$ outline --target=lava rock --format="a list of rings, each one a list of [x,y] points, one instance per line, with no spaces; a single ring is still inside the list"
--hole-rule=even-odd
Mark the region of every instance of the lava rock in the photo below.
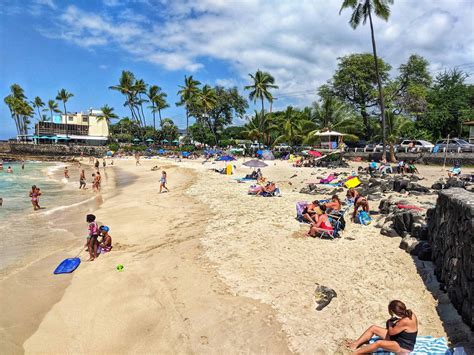
[[[410,236],[405,236],[400,243],[400,248],[410,253],[413,251],[419,242],[417,239]]]
[[[380,233],[383,235],[390,237],[398,237],[399,235],[395,229],[393,228],[393,224],[390,222],[386,222],[382,227]]]
[[[432,251],[430,243],[425,241],[420,241],[411,252],[411,255],[418,256],[418,259],[424,261],[431,261],[431,259]]]
[[[322,285],[317,284],[316,288],[314,292],[315,301],[317,305],[316,310],[320,311],[327,306],[331,302],[332,298],[337,297],[337,293],[332,289]]]

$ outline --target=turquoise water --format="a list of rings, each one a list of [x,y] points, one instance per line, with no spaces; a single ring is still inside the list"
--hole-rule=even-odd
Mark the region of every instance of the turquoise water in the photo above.
[[[65,163],[51,163],[27,161],[23,170],[20,163],[3,163],[4,170],[0,170],[0,195],[3,199],[3,204],[0,208],[0,276],[4,275],[8,268],[20,266],[47,255],[74,242],[83,243],[81,236],[86,232],[85,214],[94,210],[102,198],[100,194],[95,194],[90,190],[78,190],[80,168],[76,165],[68,164],[70,179],[65,179],[63,173]],[[40,210],[34,212],[29,195],[32,185],[39,187],[42,193],[39,200]],[[8,166],[12,167],[14,173],[7,173]],[[92,171],[85,169],[89,176]]]

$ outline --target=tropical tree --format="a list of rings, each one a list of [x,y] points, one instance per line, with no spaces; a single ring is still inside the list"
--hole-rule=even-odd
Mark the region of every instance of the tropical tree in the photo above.
[[[48,109],[50,112],[50,117],[51,123],[53,120],[53,113],[59,113],[61,112],[59,109],[57,102],[53,100],[48,100],[47,106],[48,104]]]
[[[13,84],[10,88],[11,94],[5,97],[4,101],[7,105],[10,111],[11,116],[15,123],[18,135],[22,135],[24,136],[28,134],[28,125],[30,122],[29,118],[33,117],[34,113],[34,109],[32,107],[28,102],[23,90],[19,84]]]
[[[393,0],[343,0],[343,1],[339,14],[346,8],[352,8],[353,10],[349,23],[354,30],[360,25],[361,21],[365,25],[368,18],[370,26],[372,46],[375,68],[377,79],[378,92],[382,123],[383,148],[382,153],[384,158],[386,155],[386,131],[385,112],[382,82],[379,72],[376,44],[372,16],[372,10],[376,16],[386,21],[387,21],[390,15],[390,9],[389,5],[393,4]]]
[[[261,115],[264,116],[264,101],[267,100],[271,104],[273,101],[273,95],[271,94],[270,89],[278,89],[278,87],[275,83],[275,79],[270,73],[259,70],[254,74],[256,75],[250,74],[249,75],[253,81],[252,85],[245,86],[244,90],[251,90],[248,97],[256,103],[257,99],[261,101]]]
[[[109,89],[117,91],[124,95],[126,99],[124,106],[128,106],[130,110],[132,119],[136,122],[141,126],[143,126],[138,112],[135,111],[136,106],[137,96],[135,85],[136,80],[134,74],[129,71],[122,71],[119,81],[118,85],[114,85],[109,87]]]
[[[62,101],[63,103],[64,111],[64,115],[67,115],[66,103],[70,98],[74,96],[73,94],[68,92],[64,89],[62,89],[58,91],[56,98],[57,101]]]
[[[38,120],[41,121],[42,119],[41,108],[45,106],[45,104],[38,95],[31,103],[33,107],[37,109],[38,116]]]
[[[271,131],[272,127],[270,117],[269,115],[265,115],[255,110],[253,116],[248,119],[248,123],[244,126],[245,128],[242,133],[251,140],[255,140],[261,142],[265,144],[269,144],[271,140]]]
[[[155,115],[157,111],[159,115],[160,124],[160,128],[162,126],[162,122],[161,111],[169,106],[166,100],[167,94],[161,91],[160,87],[156,85],[153,85],[148,88],[147,96],[151,105],[147,108],[150,108],[152,112],[153,116],[153,126],[156,130]]]
[[[284,116],[275,123],[272,128],[278,128],[278,132],[281,134],[274,140],[273,144],[284,142],[290,144],[288,145],[293,146],[305,139],[305,131],[304,127],[311,122],[306,121],[299,111],[295,110],[292,106],[288,106],[284,113]]]
[[[403,136],[406,136],[408,132],[412,131],[414,127],[414,122],[410,119],[402,115],[398,115],[390,110],[386,112],[387,134],[387,142],[389,145],[390,157],[390,161],[394,163],[397,161],[395,155],[394,144],[398,142],[399,138]]]
[[[214,138],[216,147],[218,143],[216,134],[213,130],[213,128],[209,118],[209,113],[215,106],[217,102],[217,98],[215,90],[208,85],[204,85],[201,91],[197,95],[196,104],[196,108],[201,111],[202,115],[198,116],[199,120],[207,124]]]
[[[143,108],[143,103],[148,102],[148,100],[142,98],[142,95],[146,95],[147,91],[147,85],[142,78],[138,80],[136,80],[133,86],[133,90],[135,94],[134,96],[135,98],[135,102],[134,102],[137,107],[137,111],[140,117],[142,124],[143,127],[146,127],[146,120]]]
[[[97,121],[101,121],[104,120],[106,121],[108,127],[111,123],[112,118],[113,119],[117,119],[118,117],[113,111],[115,110],[107,105],[102,106],[100,109],[102,113],[97,119]]]
[[[192,108],[194,102],[195,103],[196,98],[199,91],[199,85],[202,84],[198,81],[193,79],[193,76],[188,76],[190,77],[185,76],[185,81],[184,86],[179,86],[181,89],[177,92],[180,97],[180,101],[175,105],[180,106],[185,106],[186,114],[186,135],[188,135],[189,127],[189,112]]]

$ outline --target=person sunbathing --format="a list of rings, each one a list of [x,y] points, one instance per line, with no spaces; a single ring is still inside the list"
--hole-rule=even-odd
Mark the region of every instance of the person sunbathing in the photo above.
[[[319,207],[322,212],[323,213],[319,215],[315,214],[316,218],[315,223],[312,224],[308,233],[307,234],[308,236],[315,237],[320,234],[324,232],[329,232],[334,230],[329,220],[329,216],[326,213],[326,205],[322,205]]]
[[[318,200],[315,200],[309,204],[303,209],[302,214],[303,220],[308,222],[311,223],[315,223],[318,212],[320,212],[319,205],[320,205]]]
[[[263,189],[259,189],[259,190],[256,195],[261,195],[264,193],[270,194],[274,193],[277,188],[275,183],[271,182],[270,182],[265,186],[261,188]]]
[[[341,202],[338,196],[337,195],[333,195],[330,202],[324,203],[325,206],[328,211],[328,213],[332,213],[334,211],[340,211],[341,207]]]
[[[461,166],[459,162],[455,162],[455,163],[452,169],[448,170],[448,177],[451,178],[455,176],[459,176],[461,173]]]
[[[418,331],[418,323],[416,315],[412,311],[408,309],[404,303],[398,300],[392,300],[387,307],[391,318],[386,321],[386,328],[373,325],[366,330],[357,340],[349,345],[350,350],[354,351],[354,354],[361,354],[372,353],[381,348],[387,352],[407,354],[414,350]],[[381,338],[372,344],[361,347],[362,345],[367,343],[374,335]]]

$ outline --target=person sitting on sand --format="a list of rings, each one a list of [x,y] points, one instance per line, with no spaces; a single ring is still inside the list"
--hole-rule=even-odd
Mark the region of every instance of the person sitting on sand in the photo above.
[[[324,205],[320,205],[319,207],[322,212],[322,214],[318,215],[316,215],[316,221],[312,224],[308,233],[307,234],[308,236],[315,237],[323,232],[332,231],[334,230],[332,225],[329,220],[329,217],[326,212],[326,206]]]
[[[320,205],[318,200],[315,200],[304,207],[302,214],[303,220],[310,223],[315,223],[317,218],[317,214],[322,212],[319,208]]]
[[[413,159],[412,161],[410,161],[407,167],[407,172],[411,174],[419,174],[419,172],[415,166],[414,163]]]
[[[363,211],[369,213],[369,204],[367,199],[359,194],[354,188],[350,188],[347,193],[347,197],[354,200],[354,209],[352,217],[352,220],[355,220],[359,207],[361,207]]]
[[[456,161],[452,169],[448,170],[448,177],[451,178],[455,176],[459,176],[461,173],[461,167],[460,163]]]
[[[100,244],[99,242],[99,247],[101,248],[101,252],[109,252],[112,248],[112,239],[109,233],[110,228],[107,226],[101,226],[99,227],[100,237],[102,237]]]
[[[40,189],[35,186],[37,185],[33,185],[29,194],[33,207],[35,211],[39,209],[40,209],[39,202],[39,197],[41,194]]]
[[[370,175],[371,174],[376,171],[377,171],[377,164],[374,160],[370,160],[372,161],[370,162],[368,168],[367,166],[367,171]]]
[[[382,349],[388,352],[400,354],[402,353],[407,354],[414,350],[418,331],[418,323],[416,315],[412,311],[408,309],[404,303],[398,300],[392,300],[387,307],[391,318],[386,321],[386,328],[373,325],[366,330],[357,340],[349,345],[350,349],[356,354],[374,353],[377,349]],[[361,347],[362,345],[367,343],[373,336],[377,336],[381,338],[372,344]]]
[[[397,172],[398,174],[402,174],[403,175],[405,171],[405,164],[403,160],[400,160],[397,165]]]
[[[334,211],[340,211],[342,205],[340,200],[338,196],[337,195],[334,195],[331,197],[331,201],[329,202],[324,203],[325,206],[328,211],[328,213],[330,213]]]
[[[256,195],[259,196],[264,195],[262,194],[266,193],[270,194],[275,192],[277,188],[276,184],[272,182],[268,182],[265,186],[261,186],[256,192]]]
[[[90,257],[91,258],[87,261],[94,261],[94,260],[97,256],[97,240],[99,233],[98,226],[96,220],[96,216],[92,214],[88,214],[86,217],[86,221],[88,224],[88,235],[86,239],[86,244]]]

